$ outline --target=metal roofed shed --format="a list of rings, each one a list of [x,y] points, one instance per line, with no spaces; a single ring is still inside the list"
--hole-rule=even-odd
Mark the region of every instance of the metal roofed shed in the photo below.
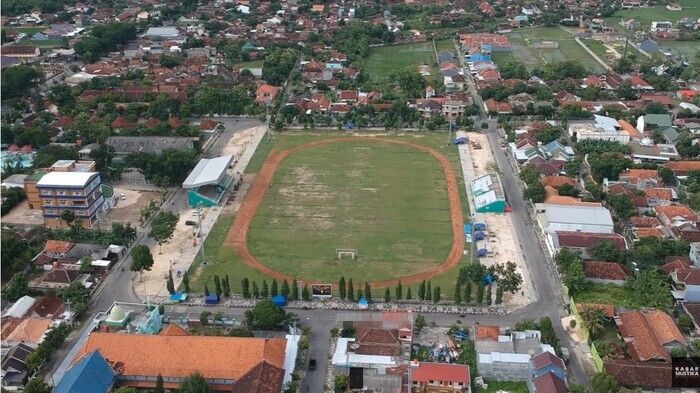
[[[228,155],[210,159],[201,159],[183,183],[183,188],[188,189],[188,202],[191,207],[208,207],[217,206],[233,181],[233,177],[227,174],[228,167],[233,161],[233,155]]]
[[[506,203],[503,190],[499,176],[495,173],[491,173],[472,180],[470,185],[474,201],[475,210],[479,213],[486,213],[490,212],[495,213],[502,213],[505,211]]]
[[[212,184],[218,184],[225,174],[228,167],[233,160],[232,154],[211,159],[201,159],[183,183],[183,188],[190,189]]]
[[[544,204],[545,211],[545,215],[547,223],[546,227],[548,232],[561,231],[604,233],[614,233],[614,224],[609,210],[603,207],[573,206],[548,204]]]

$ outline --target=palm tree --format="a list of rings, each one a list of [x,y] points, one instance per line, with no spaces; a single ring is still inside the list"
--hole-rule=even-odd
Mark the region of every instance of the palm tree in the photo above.
[[[586,328],[592,337],[595,337],[603,331],[605,327],[605,322],[607,318],[605,314],[601,309],[597,308],[589,307],[582,311],[580,315],[581,317],[583,326]]]

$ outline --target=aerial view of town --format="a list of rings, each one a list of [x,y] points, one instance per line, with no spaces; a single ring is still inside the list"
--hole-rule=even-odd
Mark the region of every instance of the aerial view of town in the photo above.
[[[700,0],[2,0],[1,7],[0,197],[1,393],[565,393],[700,392]]]

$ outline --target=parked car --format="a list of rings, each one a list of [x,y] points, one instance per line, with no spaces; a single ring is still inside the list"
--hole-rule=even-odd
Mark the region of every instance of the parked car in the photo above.
[[[314,371],[316,368],[316,359],[312,358],[309,360],[309,364],[308,368],[310,371]]]
[[[190,226],[197,226],[197,223],[194,221],[190,220],[186,220],[185,223],[185,225]]]

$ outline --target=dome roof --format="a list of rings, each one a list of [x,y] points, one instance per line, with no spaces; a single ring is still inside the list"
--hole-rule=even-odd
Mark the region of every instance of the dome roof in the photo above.
[[[119,321],[124,319],[125,315],[125,313],[122,307],[118,305],[115,305],[111,310],[109,316],[109,320],[115,321]]]

